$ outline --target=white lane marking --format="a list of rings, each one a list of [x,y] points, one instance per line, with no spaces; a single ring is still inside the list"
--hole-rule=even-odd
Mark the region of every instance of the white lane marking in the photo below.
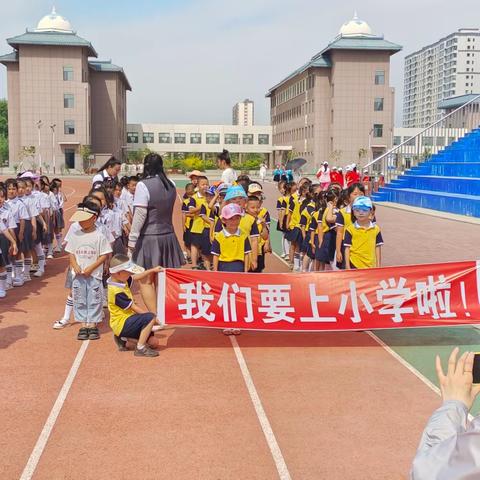
[[[69,373],[60,391],[40,434],[19,480],[30,480],[34,473],[45,448],[57,419],[59,415],[71,387],[76,376],[89,344],[89,340],[83,342],[75,358]]]
[[[231,343],[237,359],[239,366],[256,413],[270,450],[275,463],[280,480],[292,480],[284,459],[264,409],[245,360],[243,354],[235,337],[234,336],[230,336]]]
[[[380,345],[392,356],[398,361],[421,381],[426,385],[434,392],[441,397],[441,392],[439,388],[409,363],[405,360],[382,340],[378,337],[371,331],[364,331],[368,335]],[[470,421],[473,420],[473,416],[469,413],[468,417]]]

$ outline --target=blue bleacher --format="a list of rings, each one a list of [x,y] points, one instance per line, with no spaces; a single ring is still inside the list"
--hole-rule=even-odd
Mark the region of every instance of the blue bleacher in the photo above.
[[[384,187],[380,188],[378,193],[373,195],[373,199],[377,202],[386,201],[470,216],[480,217],[480,129],[475,129],[459,140],[454,142],[443,150],[432,156],[427,160],[412,168]]]

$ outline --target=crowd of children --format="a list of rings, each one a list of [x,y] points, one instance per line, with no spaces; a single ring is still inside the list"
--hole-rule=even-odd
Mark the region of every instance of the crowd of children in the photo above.
[[[303,177],[298,183],[282,180],[278,182],[279,195],[276,208],[278,216],[276,229],[282,234],[282,255],[294,272],[322,271],[328,269],[345,269],[377,267],[381,265],[381,246],[383,242],[379,227],[376,223],[373,204],[367,195],[364,183],[353,182],[346,188],[337,182],[329,182],[327,186]],[[265,255],[272,252],[270,236],[271,217],[264,205],[263,185],[251,180],[245,175],[241,175],[233,185],[218,183],[211,185],[207,177],[195,172],[185,190],[182,206],[184,233],[183,238],[187,257],[193,269],[260,273],[265,269]]]
[[[62,252],[62,232],[64,228],[63,208],[66,199],[62,190],[62,180],[55,178],[50,181],[47,176],[39,176],[30,172],[26,172],[17,178],[9,178],[4,182],[0,182],[0,298],[6,297],[7,291],[15,287],[21,287],[27,282],[44,275],[47,261],[53,258],[54,252]]]

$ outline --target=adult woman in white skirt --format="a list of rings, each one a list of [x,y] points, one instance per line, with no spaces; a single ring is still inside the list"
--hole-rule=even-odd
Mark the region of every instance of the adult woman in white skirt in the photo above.
[[[184,255],[174,231],[172,220],[173,210],[177,195],[175,185],[166,175],[163,168],[163,161],[160,155],[151,152],[144,158],[144,179],[137,184],[134,200],[134,212],[131,231],[129,236],[128,247],[134,262],[147,269],[159,266],[166,268],[178,268],[185,263]],[[147,277],[140,285],[142,297],[149,311],[157,312],[156,286]]]

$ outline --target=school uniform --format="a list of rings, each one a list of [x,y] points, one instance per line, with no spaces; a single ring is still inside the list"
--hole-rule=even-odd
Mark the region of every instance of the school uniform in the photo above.
[[[301,247],[300,248],[300,252],[306,254],[310,247],[311,232],[310,229],[310,225],[312,220],[312,216],[315,210],[315,202],[310,202],[302,211],[300,221],[299,223],[300,229],[304,228],[305,235],[302,239]]]
[[[287,203],[286,198],[288,198],[284,196],[280,196],[277,200],[276,207],[279,216],[280,212],[282,211],[284,212],[284,216],[282,220],[282,223],[278,222],[277,223],[277,231],[283,232],[285,231],[286,215]]]
[[[351,208],[350,204],[348,206],[341,208],[338,212],[336,216],[336,227],[344,228],[343,236],[342,241],[341,247],[341,251],[343,258],[343,262],[337,262],[337,268],[341,269],[345,269],[344,246],[343,240],[345,236],[345,232],[348,227],[352,225]]]
[[[288,212],[291,215],[289,225],[288,224],[285,237],[289,242],[301,245],[303,238],[302,233],[300,228],[301,210],[301,202],[299,197],[297,193],[294,194],[289,197]]]
[[[4,267],[11,264],[10,258],[9,256],[10,242],[7,238],[4,233],[7,230],[13,231],[16,227],[16,223],[15,223],[9,207],[8,207],[6,203],[0,208],[0,267]]]
[[[37,202],[35,201],[34,197],[25,195],[22,197],[17,197],[18,200],[22,202],[25,206],[29,216],[28,220],[25,220],[24,234],[24,238],[20,243],[22,254],[33,250],[37,242],[33,240],[33,236],[32,219],[37,217],[40,213],[37,206]],[[37,239],[39,235],[38,231],[39,222],[37,222]]]
[[[26,253],[22,249],[21,241],[20,243],[19,240],[18,234],[21,222],[25,222],[31,219],[30,218],[26,205],[17,197],[6,201],[5,205],[9,208],[13,221],[15,225],[13,232],[17,241],[17,246],[20,253]]]
[[[64,196],[63,194],[60,190],[55,196],[58,207],[58,210],[56,210],[56,216],[55,220],[56,228],[59,232],[65,228],[64,209]]]
[[[191,227],[191,244],[197,247],[203,255],[207,256],[211,253],[210,230],[210,224],[206,219],[210,213],[205,197],[198,192],[190,198],[189,210],[199,208],[200,206],[200,211],[193,217]]]
[[[220,232],[216,233],[212,245],[211,254],[219,257],[218,271],[231,272],[244,272],[245,268],[245,256],[251,252],[251,245],[247,234],[239,228],[234,234],[230,233],[224,229]]]
[[[315,254],[315,259],[323,263],[327,264],[333,261],[335,257],[336,241],[336,223],[331,223],[326,221],[326,217],[328,209],[325,209],[322,215],[321,220],[321,226],[323,235],[322,238],[322,242]]]
[[[380,246],[384,244],[381,232],[379,227],[371,221],[368,227],[361,227],[357,221],[347,228],[345,232],[344,243],[345,247],[350,247],[350,264],[352,269],[359,269],[372,268],[376,267],[376,247]]]
[[[187,248],[191,248],[191,232],[192,218],[185,215],[189,212],[190,197],[186,197],[182,202],[181,210],[184,215],[184,225],[183,240],[184,244]]]

